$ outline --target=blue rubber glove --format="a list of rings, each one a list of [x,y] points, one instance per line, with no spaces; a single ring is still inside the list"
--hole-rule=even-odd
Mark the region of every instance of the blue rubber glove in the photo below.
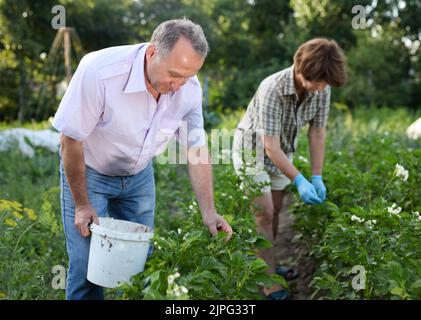
[[[294,181],[293,181],[297,188],[300,195],[300,198],[307,204],[318,204],[322,203],[322,201],[317,195],[315,187],[300,173],[295,177]]]
[[[313,175],[312,178],[312,184],[315,188],[318,196],[323,202],[326,198],[326,188],[323,182],[322,176],[318,175]]]

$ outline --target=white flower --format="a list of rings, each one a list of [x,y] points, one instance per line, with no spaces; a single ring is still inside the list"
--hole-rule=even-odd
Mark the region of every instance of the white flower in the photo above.
[[[361,218],[357,217],[359,216],[353,215],[351,216],[351,220],[355,222],[362,223],[365,221],[363,218]]]
[[[396,176],[402,179],[403,182],[407,181],[409,174],[408,170],[405,169],[402,165],[398,164],[396,164],[395,169],[395,176]]]
[[[372,229],[372,227],[378,222],[375,220],[367,220],[369,221],[365,221],[367,222],[365,223],[368,228],[371,229]]]
[[[178,272],[177,272],[174,274],[174,278],[176,278],[180,277],[180,273]]]
[[[186,287],[182,286],[180,286],[180,289],[183,294],[187,294],[188,293],[188,289]]]
[[[172,285],[173,284],[175,279],[173,275],[169,275],[167,279],[169,285]]]
[[[178,234],[181,234],[181,229],[179,227],[177,230]]]
[[[419,212],[417,211],[413,212],[412,211],[413,216],[418,220],[421,221],[421,216]]]
[[[393,203],[392,206],[387,208],[388,212],[393,215],[397,215],[401,212],[402,208],[401,207],[397,207],[396,203]]]
[[[158,249],[161,250],[163,248],[160,246],[158,246]]]
[[[300,155],[298,157],[299,160],[305,163],[308,163],[309,162],[308,159]]]

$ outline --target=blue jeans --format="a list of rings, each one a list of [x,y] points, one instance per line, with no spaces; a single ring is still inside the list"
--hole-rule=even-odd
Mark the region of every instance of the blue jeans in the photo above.
[[[90,203],[97,212],[98,217],[109,216],[118,219],[126,220],[143,224],[153,228],[154,224],[155,192],[155,185],[152,161],[142,171],[135,175],[129,176],[111,176],[103,175],[86,166],[86,176],[87,190]],[[72,300],[87,299],[104,299],[103,288],[88,281],[87,272],[90,243],[90,237],[83,238],[74,224],[75,206],[62,163],[60,161],[61,208],[67,251],[69,259],[69,265],[66,284],[66,299]]]

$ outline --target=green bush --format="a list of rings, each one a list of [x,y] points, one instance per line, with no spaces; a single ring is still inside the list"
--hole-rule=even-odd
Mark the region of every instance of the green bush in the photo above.
[[[421,244],[419,240],[421,228],[421,219],[418,214],[421,210],[421,197],[419,185],[421,178],[421,174],[418,168],[421,150],[417,141],[407,140],[402,131],[411,121],[409,114],[403,109],[393,112],[389,109],[379,109],[375,115],[373,111],[355,111],[356,118],[346,112],[330,121],[329,125],[333,132],[328,132],[324,173],[325,181],[328,191],[328,202],[319,206],[307,206],[298,199],[292,210],[296,218],[295,227],[301,235],[301,240],[309,245],[311,254],[318,266],[312,282],[314,290],[313,297],[320,299],[421,299]],[[365,289],[352,287],[352,281],[356,275],[351,272],[355,266],[363,266],[366,272]],[[310,172],[309,164],[305,157],[309,154],[303,149],[306,143],[303,139],[296,165],[309,176]],[[401,164],[409,173],[407,180],[397,175],[396,164]],[[344,121],[339,125],[338,120]]]
[[[242,182],[234,173],[230,166],[219,166],[215,171],[216,188],[215,195],[218,210],[232,226],[234,233],[231,240],[226,242],[224,233],[219,233],[216,237],[212,238],[207,228],[203,225],[199,209],[195,201],[176,202],[183,214],[177,219],[172,221],[170,228],[165,230],[161,229],[155,233],[153,254],[147,262],[144,272],[134,277],[131,285],[123,285],[119,290],[122,298],[127,299],[257,299],[261,298],[258,285],[271,286],[275,281],[287,286],[282,277],[266,275],[267,264],[255,256],[256,249],[266,247],[270,245],[262,236],[256,234],[256,227],[254,217],[251,211],[251,200],[260,192],[247,178]],[[164,167],[163,170],[177,170],[173,167]],[[164,195],[162,201],[167,201]],[[185,189],[179,184],[178,188]]]

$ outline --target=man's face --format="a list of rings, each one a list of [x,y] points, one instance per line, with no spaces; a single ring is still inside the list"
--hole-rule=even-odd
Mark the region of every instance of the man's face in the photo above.
[[[305,90],[314,92],[315,91],[323,91],[327,85],[327,83],[326,82],[310,81],[306,80],[302,74],[297,74],[297,79],[301,84],[304,89],[305,87]]]
[[[155,91],[164,94],[176,91],[183,85],[186,83],[189,78],[197,74],[204,62],[204,59],[194,50],[189,41],[184,38],[180,38],[175,44],[172,50],[165,57],[161,57],[158,53],[154,44],[149,45],[146,51],[147,73],[150,83]]]

